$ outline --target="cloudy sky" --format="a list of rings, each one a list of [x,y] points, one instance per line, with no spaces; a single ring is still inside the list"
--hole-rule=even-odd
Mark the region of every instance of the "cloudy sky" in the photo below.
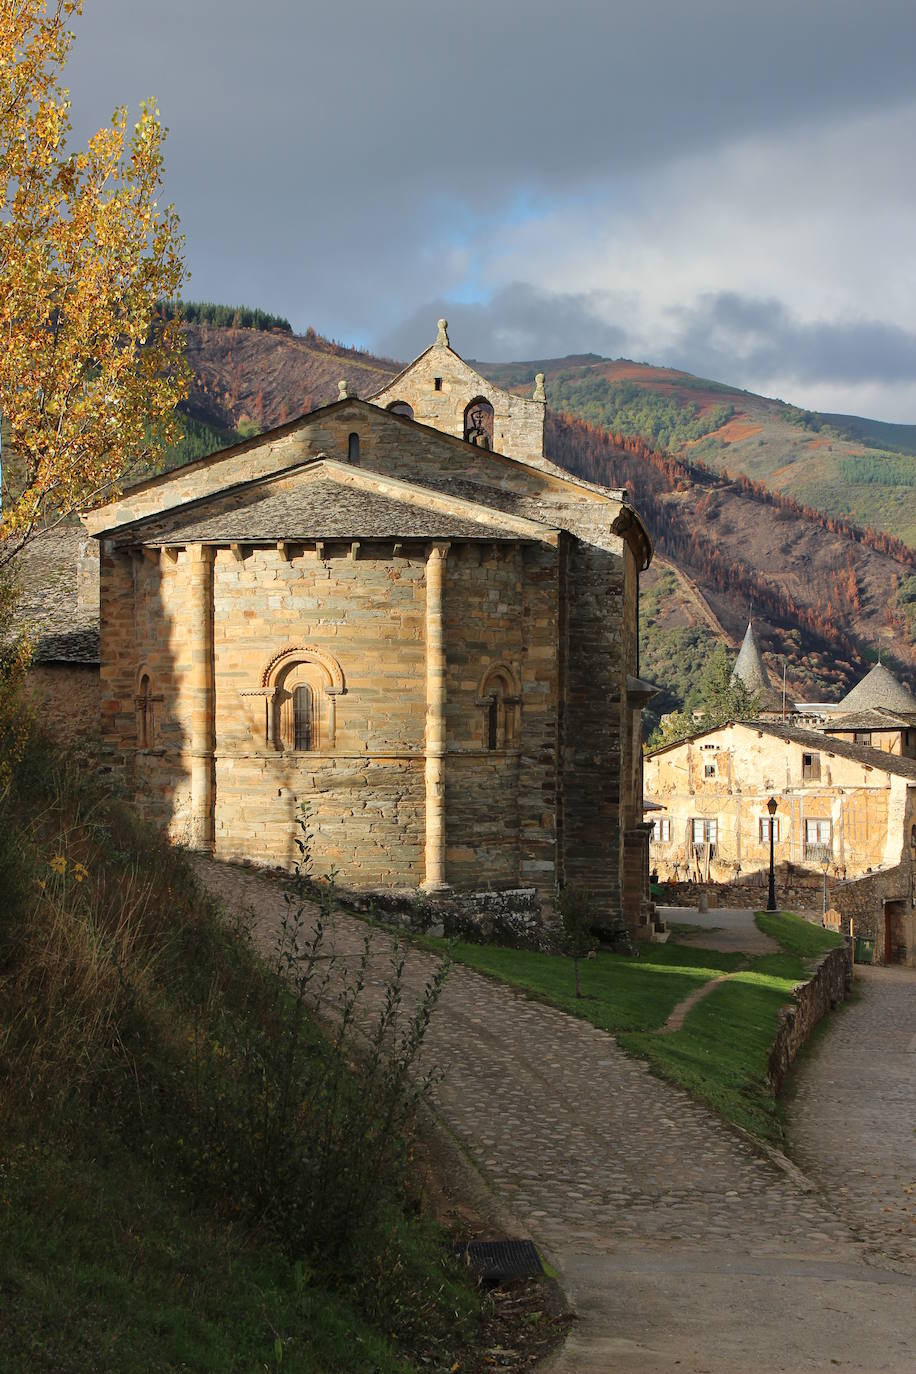
[[[452,344],[466,356],[498,361],[590,351],[676,366],[809,406],[916,423],[916,5],[910,0],[555,0],[347,0],[86,0],[67,74],[78,138],[108,119],[114,106],[155,94],[169,129],[167,195],[178,207],[187,241],[190,298],[257,305],[341,339],[409,358],[433,340],[437,316],[448,315]]]

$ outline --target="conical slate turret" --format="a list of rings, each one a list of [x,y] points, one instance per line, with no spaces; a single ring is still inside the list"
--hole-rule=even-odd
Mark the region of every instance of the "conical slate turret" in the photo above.
[[[731,681],[740,680],[751,694],[758,694],[764,697],[773,692],[772,684],[754,635],[751,622],[749,621],[745,636],[731,675]]]
[[[843,711],[860,710],[876,707],[905,712],[916,712],[916,698],[910,690],[898,681],[896,677],[882,663],[876,663],[868,673],[838,704]]]

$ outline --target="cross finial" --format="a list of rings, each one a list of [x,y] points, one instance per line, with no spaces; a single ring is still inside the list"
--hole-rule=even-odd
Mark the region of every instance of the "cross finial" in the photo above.
[[[450,347],[447,329],[448,323],[445,318],[438,319],[438,330],[436,340],[436,345],[440,345]]]

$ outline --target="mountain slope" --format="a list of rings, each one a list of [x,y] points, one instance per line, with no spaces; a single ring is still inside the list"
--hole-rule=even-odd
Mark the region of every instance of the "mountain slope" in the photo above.
[[[589,356],[540,361],[536,364],[478,364],[482,372],[498,383],[524,391],[538,369],[545,372],[550,405],[618,433],[638,436],[657,449],[704,463],[717,472],[741,473],[814,508],[884,530],[916,546],[916,426],[892,425],[853,416],[819,414],[671,369]]]

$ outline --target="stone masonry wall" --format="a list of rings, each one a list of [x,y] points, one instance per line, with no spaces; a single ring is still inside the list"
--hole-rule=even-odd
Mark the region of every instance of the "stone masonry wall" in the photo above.
[[[852,973],[851,954],[848,947],[844,946],[827,952],[819,961],[811,977],[795,990],[793,1004],[781,1009],[777,1035],[768,1055],[767,1076],[775,1094],[779,1094],[789,1069],[816,1026],[824,1016],[846,998],[852,987]]]
[[[493,447],[498,451],[520,457],[541,458],[544,451],[545,404],[507,392],[484,379],[447,346],[435,344],[401,376],[372,399],[382,409],[400,401],[411,406],[415,420],[462,439],[465,432],[465,412],[470,403],[482,398],[492,405],[494,413]]]
[[[473,496],[483,485],[485,502],[569,532],[565,578],[544,563],[536,581],[524,578],[525,596],[515,614],[541,622],[538,679],[521,674],[527,693],[529,680],[543,699],[534,736],[526,736],[519,759],[519,828],[522,835],[519,877],[547,886],[551,880],[549,850],[558,835],[561,865],[568,878],[588,882],[608,914],[621,911],[622,815],[634,771],[622,767],[621,735],[626,726],[625,676],[636,664],[624,622],[631,608],[635,624],[635,580],[626,576],[627,539],[613,527],[624,505],[567,480],[542,459],[522,464],[454,440],[430,441],[429,431],[353,400],[326,408],[314,417],[169,476],[166,483],[149,482],[131,490],[120,503],[89,519],[90,529],[140,516],[323,453],[344,459],[350,432],[360,434],[360,467],[423,484],[437,492]],[[115,617],[103,637],[107,680],[103,682],[103,704],[113,748],[135,741],[136,649],[129,633],[134,609],[124,599],[131,590],[131,577],[103,568],[103,596]],[[152,792],[164,812],[180,817],[184,783],[177,768],[163,770],[151,754],[144,759]],[[160,632],[173,640],[170,651],[182,649],[185,593],[176,590]],[[239,760],[233,770],[217,767],[217,818],[220,793],[238,798],[229,812],[241,810],[243,762]],[[180,679],[163,686],[165,720],[180,734],[185,717]],[[550,749],[558,749],[560,778],[553,796],[548,774]],[[565,665],[564,678],[551,681],[551,655]],[[183,567],[183,551],[170,573],[163,555],[164,583]],[[272,792],[272,803],[285,803],[282,780]],[[220,585],[222,560],[233,557],[227,550],[219,554],[215,574]],[[233,845],[231,830],[239,823],[230,816],[230,833],[216,839]],[[363,743],[362,756],[377,752],[371,738]],[[414,806],[411,779],[408,799],[397,803],[402,809]],[[554,597],[554,615],[545,614],[548,595]],[[262,799],[267,780],[261,780],[255,795]],[[525,719],[533,702],[526,696],[522,714]],[[555,722],[547,697],[554,691]],[[506,779],[490,777],[491,790]],[[399,776],[392,795],[401,797]],[[415,873],[413,856],[404,865]]]
[[[424,880],[424,735],[426,711],[425,546],[362,543],[356,559],[343,544],[316,551],[251,548],[240,558],[230,549],[217,549],[213,562],[214,848],[218,856],[289,865],[294,861],[298,802],[309,800],[314,872],[337,868],[343,883],[357,887],[415,888]],[[556,556],[553,548],[455,544],[445,561],[449,715],[446,799],[449,882],[460,888],[517,887],[521,880],[520,818],[524,807],[526,876],[546,894],[553,890],[555,753],[545,752],[556,732]],[[117,553],[106,549],[102,573],[105,670],[104,715],[110,754],[127,762],[143,812],[182,841],[189,840],[191,670],[196,650],[190,638],[190,557],[187,551]],[[339,663],[346,688],[331,701],[319,693],[319,747],[303,753],[277,746],[262,684],[274,658],[296,646],[323,654]],[[478,704],[481,677],[494,664],[507,664],[523,685],[518,735],[509,748],[485,749],[485,708]],[[151,678],[155,727],[149,748],[139,749],[137,692],[141,671]],[[526,599],[528,563],[534,577]]]
[[[27,676],[26,690],[37,711],[42,724],[52,737],[67,742],[96,735],[99,729],[99,703],[100,697],[99,668],[94,665],[37,663],[31,668]]]

